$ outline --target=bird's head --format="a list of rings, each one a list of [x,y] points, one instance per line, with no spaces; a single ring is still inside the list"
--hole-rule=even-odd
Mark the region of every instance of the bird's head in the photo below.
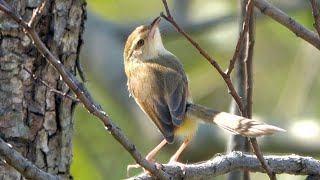
[[[126,42],[124,50],[124,61],[127,62],[132,60],[145,61],[152,59],[157,58],[161,52],[165,51],[165,49],[162,43],[161,35],[158,26],[159,23],[161,18],[157,17],[150,25],[143,25],[136,28],[129,36]]]

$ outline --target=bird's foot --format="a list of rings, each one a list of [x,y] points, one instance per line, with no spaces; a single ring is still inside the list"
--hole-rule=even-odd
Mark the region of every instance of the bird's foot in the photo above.
[[[142,169],[145,174],[149,174],[151,173],[140,165],[138,164],[130,164],[132,165],[128,165],[127,168],[127,176],[129,176],[129,171],[134,168],[142,168]],[[156,160],[152,159],[146,158],[146,160],[148,160],[150,162],[155,163],[157,169],[160,169],[162,165],[154,161]]]
[[[180,167],[180,168],[184,175],[186,172],[186,165],[182,163],[177,161],[178,160],[173,159],[170,159],[169,163],[168,161],[168,165],[172,165]]]

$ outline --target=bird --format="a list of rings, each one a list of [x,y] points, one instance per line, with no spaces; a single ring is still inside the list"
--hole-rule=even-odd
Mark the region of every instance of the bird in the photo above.
[[[160,31],[158,26],[161,18],[159,15],[150,25],[143,25],[139,26],[129,35],[125,44],[123,54],[125,75],[126,73],[128,91],[138,105],[142,110],[156,126],[165,139],[146,156],[147,161],[154,161],[153,157],[166,143],[170,144],[174,142],[176,136],[182,136],[183,140],[182,144],[169,160],[169,163],[182,164],[177,161],[180,155],[187,146],[196,132],[198,127],[199,122],[203,121],[213,123],[226,130],[234,134],[239,134],[248,137],[255,137],[272,134],[279,131],[285,131],[284,129],[254,120],[231,114],[225,112],[215,111],[194,103],[193,102],[189,89],[187,76],[179,59],[164,47]],[[141,167],[138,165],[129,165],[128,169],[135,167]]]

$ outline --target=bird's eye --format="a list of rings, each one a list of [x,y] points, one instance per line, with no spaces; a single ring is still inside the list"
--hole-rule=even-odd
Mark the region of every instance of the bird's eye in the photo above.
[[[140,39],[137,43],[138,46],[143,46],[144,44],[144,40],[142,39]]]

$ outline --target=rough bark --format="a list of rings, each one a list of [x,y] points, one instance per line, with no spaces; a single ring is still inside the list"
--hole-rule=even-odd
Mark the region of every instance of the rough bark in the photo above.
[[[265,172],[256,156],[257,155],[251,155],[236,151],[233,152],[226,155],[219,154],[212,159],[201,163],[185,165],[184,169],[182,171],[180,166],[172,165],[164,165],[163,169],[164,169],[169,173],[174,175],[177,179],[190,180],[208,179],[210,177],[218,176],[237,169],[246,170],[253,172]],[[279,156],[273,155],[269,156],[264,156],[268,163],[273,169],[275,174],[308,175],[307,179],[318,179],[320,174],[320,161],[309,157],[304,157],[296,155],[281,155]],[[152,180],[156,178],[147,173],[143,173],[141,174],[127,180]]]
[[[55,94],[42,84],[34,81],[27,72],[23,70],[22,65],[28,69],[51,86],[63,92],[68,93],[70,92],[69,88],[61,80],[58,73],[55,70],[38,52],[33,45],[30,39],[19,27],[16,23],[1,12],[0,13],[0,136],[8,143],[9,143],[38,167],[54,175],[58,175],[64,179],[70,179],[69,169],[71,161],[71,142],[73,122],[73,112],[75,104],[71,99],[65,98]],[[76,63],[80,49],[81,43],[81,38],[85,16],[85,1],[79,0],[56,0],[47,2],[44,12],[36,27],[41,39],[55,56],[60,58],[62,64],[72,73],[76,74]],[[33,0],[27,1],[7,1],[23,19],[28,20],[31,18],[33,10],[39,5],[40,1]],[[0,163],[0,179],[23,179],[23,177],[15,170],[2,161]]]

